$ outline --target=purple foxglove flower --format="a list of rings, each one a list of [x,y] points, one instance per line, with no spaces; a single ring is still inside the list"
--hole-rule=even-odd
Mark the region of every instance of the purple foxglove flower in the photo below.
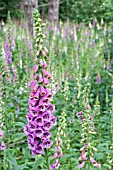
[[[36,83],[34,84],[33,84],[31,88],[32,92],[36,92],[38,88],[38,84]]]
[[[37,102],[37,100],[35,100],[31,98],[30,97],[28,104],[30,105],[28,106],[34,107],[32,106],[36,106]]]
[[[52,146],[53,142],[51,140],[47,139],[48,140],[43,141],[42,145],[44,149],[45,148],[50,148]]]
[[[95,47],[95,43],[94,39],[91,43],[91,47],[94,48]]]
[[[88,159],[88,157],[86,157],[85,156],[84,161],[87,161]]]
[[[28,112],[34,113],[32,114],[36,115],[38,111],[39,111],[37,107],[31,107],[27,109],[30,111]]]
[[[45,88],[42,86],[40,88],[40,95],[43,96],[46,94]]]
[[[51,137],[51,133],[47,131],[45,131],[44,133],[43,131],[43,135],[42,139],[46,140],[50,138]]]
[[[1,129],[0,131],[0,139],[3,138],[4,134],[4,133]]]
[[[43,82],[43,77],[41,76],[38,77],[38,82],[41,83]]]
[[[82,162],[82,163],[78,165],[79,170],[80,169],[84,167],[85,163],[86,162]]]
[[[27,137],[28,137],[28,141],[30,141],[30,143],[33,143],[34,139],[34,135],[29,133]]]
[[[48,53],[48,49],[45,47],[44,48],[44,52],[47,53]]]
[[[46,69],[48,67],[46,62],[43,63],[43,68]]]
[[[81,111],[76,114],[77,118],[78,117],[82,115],[84,113]]]
[[[46,85],[49,83],[48,79],[44,77],[43,80],[43,84]]]
[[[38,66],[35,64],[33,68],[35,74],[38,70]]]
[[[33,77],[35,80],[30,83],[31,92],[30,94],[30,98],[28,103],[29,105],[29,109],[28,107],[29,112],[26,117],[27,117],[28,124],[24,129],[25,132],[27,136],[28,141],[28,145],[33,155],[42,154],[44,154],[44,148],[50,148],[52,145],[52,141],[50,140],[51,134],[49,131],[52,127],[53,125],[56,121],[56,118],[51,114],[55,111],[55,107],[50,102],[51,96],[52,98],[52,93],[47,89],[45,87],[49,82],[49,80],[48,80],[51,76],[46,69],[48,67],[46,63],[49,59],[46,55],[46,54],[48,51],[45,47],[44,49],[42,44],[43,40],[43,36],[42,38],[39,38],[37,35],[36,37],[36,42],[35,46],[38,50],[35,51],[37,56],[38,54],[42,52],[42,60],[40,60],[39,62],[37,57],[34,58],[35,64],[33,68],[34,73]],[[37,60],[39,63],[38,66],[36,64]]]
[[[95,18],[93,21],[93,27],[95,28],[97,24],[97,20]]]
[[[52,164],[50,167],[50,170],[54,170],[55,168]]]
[[[30,132],[34,132],[37,127],[37,121],[34,121],[30,122],[28,126],[29,126]]]
[[[30,98],[34,98],[34,94],[36,94],[34,92],[30,92]]]
[[[58,153],[56,151],[52,157],[54,159],[56,159],[58,155]]]
[[[88,104],[86,108],[86,110],[90,110],[91,108],[89,104]]]
[[[28,140],[28,145],[29,149],[33,151],[34,150],[35,151],[34,143],[32,143],[32,142]]]
[[[29,112],[26,116],[28,122],[31,122],[34,118],[34,116],[30,113]]]
[[[42,146],[40,145],[39,144],[36,148],[36,153],[39,154],[44,154],[44,150]]]
[[[50,104],[47,106],[46,107],[47,112],[52,113],[55,111],[55,106],[52,104]]]
[[[27,125],[25,126],[24,127],[24,132],[27,136],[30,132],[30,130],[28,125]]]
[[[61,153],[60,151],[58,154],[58,157],[62,157],[63,155],[62,151]]]
[[[49,130],[52,128],[53,124],[52,122],[47,122],[43,125],[43,129],[48,131]]]
[[[56,117],[52,115],[51,117],[51,121],[52,121],[54,127],[56,124],[57,118]]]
[[[33,78],[36,79],[38,78],[38,74],[37,73],[33,75]]]
[[[10,50],[10,45],[7,39],[5,42],[5,51],[7,64],[10,64],[12,61],[12,57],[11,59],[12,54]]]
[[[97,79],[97,83],[100,84],[101,84],[101,78],[100,74],[98,74]]]
[[[28,138],[28,145],[31,150],[35,150],[35,149],[39,143],[39,138],[34,138],[33,140],[29,140]]]
[[[34,80],[29,83],[29,87],[32,88],[32,86],[36,84],[37,82],[38,81]]]
[[[36,62],[38,60],[37,57],[34,57],[34,62]]]
[[[52,167],[56,168],[58,165],[58,159],[56,159],[52,165]]]
[[[42,56],[45,57],[46,55],[45,51],[42,51]]]
[[[44,111],[45,109],[44,105],[42,101],[43,100],[40,100],[38,106],[37,107],[39,111]]]
[[[48,79],[52,78],[51,77],[51,74],[49,72],[46,77]]]
[[[38,126],[43,126],[44,122],[43,121],[43,117],[39,116],[35,119],[35,121]]]
[[[6,148],[6,146],[4,142],[2,142],[0,148],[0,150],[5,150]]]
[[[94,158],[90,158],[90,162],[93,164],[96,164],[96,162]]]
[[[42,67],[44,63],[41,61],[40,62],[40,67]]]
[[[41,127],[37,129],[36,128],[35,133],[36,137],[42,138],[43,134],[43,129],[42,131]]]
[[[40,91],[38,89],[37,91],[34,95],[34,99],[37,100],[39,100]]]
[[[42,113],[43,119],[45,121],[50,121],[52,116],[51,114],[45,111],[45,112]]]
[[[45,69],[42,69],[42,73],[45,77],[49,74],[48,73]]]
[[[48,105],[49,104],[49,100],[45,95],[43,98],[42,96],[42,101],[44,105]]]
[[[46,96],[49,98],[53,97],[52,96],[52,94],[48,88],[44,89],[46,90]]]

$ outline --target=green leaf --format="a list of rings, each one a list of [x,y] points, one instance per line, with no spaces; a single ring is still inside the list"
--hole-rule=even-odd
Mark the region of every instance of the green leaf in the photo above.
[[[45,159],[44,158],[40,158],[34,162],[34,165],[32,170],[38,169],[37,168],[38,166],[42,166],[41,165]]]

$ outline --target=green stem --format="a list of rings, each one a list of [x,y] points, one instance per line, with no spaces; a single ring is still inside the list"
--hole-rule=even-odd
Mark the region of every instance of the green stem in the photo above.
[[[47,168],[47,170],[50,170],[49,162],[48,155],[48,149],[45,149],[45,156]]]

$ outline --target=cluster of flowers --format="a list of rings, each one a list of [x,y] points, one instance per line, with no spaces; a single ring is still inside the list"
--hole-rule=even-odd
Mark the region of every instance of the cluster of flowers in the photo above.
[[[62,147],[62,140],[59,136],[56,141],[56,147],[54,151],[54,156],[53,154],[52,158],[55,159],[53,163],[50,168],[51,170],[55,170],[54,169],[59,167],[60,166],[59,162],[59,158],[63,156],[62,150],[61,145]]]
[[[2,141],[4,134],[3,129],[2,131],[3,124],[2,119],[3,121],[2,114],[2,101],[1,101],[0,102],[0,150],[5,150],[6,148],[6,146],[4,142]],[[1,100],[1,98],[0,99]]]
[[[55,112],[55,107],[52,103],[51,105],[52,94],[48,87],[50,77],[51,77],[47,70],[48,67],[46,61],[48,60],[47,55],[46,57],[48,51],[47,48],[42,46],[42,42],[45,37],[42,33],[42,27],[44,26],[41,22],[41,20],[37,11],[34,11],[34,21],[35,25],[34,25],[36,37],[36,45],[35,43],[36,50],[35,50],[37,57],[34,58],[35,63],[36,63],[33,68],[34,76],[33,75],[33,80],[30,84],[30,89],[31,89],[29,101],[28,103],[29,105],[28,111],[30,112],[26,115],[28,123],[25,127],[24,131],[27,136],[29,149],[30,149],[33,155],[40,154],[45,154],[44,149],[49,148],[51,147],[53,142],[50,139],[51,135],[50,130],[56,123],[56,118],[53,114],[54,110]]]
[[[13,63],[12,62],[12,57],[11,59],[12,55],[12,54],[10,50],[10,44],[8,40],[8,37],[6,36],[5,44],[5,48],[6,60],[7,64]]]
[[[91,135],[97,133],[94,130],[94,125],[93,120],[89,113],[88,112],[90,111],[90,107],[89,104],[86,108],[86,114],[85,114],[81,111],[76,114],[77,117],[80,117],[80,120],[82,124],[82,136],[81,143],[84,143],[84,146],[80,149],[81,153],[79,159],[80,164],[78,166],[79,169],[81,169],[85,166],[86,162],[90,161],[90,163],[94,166],[98,168],[101,168],[101,164],[97,163],[95,159],[91,157],[93,156],[93,151],[97,151],[97,149],[96,148],[92,146],[91,141],[91,137],[92,139]]]

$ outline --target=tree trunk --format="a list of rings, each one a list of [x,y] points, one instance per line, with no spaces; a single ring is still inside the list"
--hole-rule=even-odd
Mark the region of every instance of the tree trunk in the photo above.
[[[49,0],[49,8],[48,15],[49,21],[53,23],[53,22],[57,22],[59,19],[59,6],[60,0]]]
[[[38,6],[38,0],[23,0],[23,8],[25,12],[26,17],[28,20],[28,24],[29,30],[32,34],[33,32],[33,11],[35,7],[37,10]]]

